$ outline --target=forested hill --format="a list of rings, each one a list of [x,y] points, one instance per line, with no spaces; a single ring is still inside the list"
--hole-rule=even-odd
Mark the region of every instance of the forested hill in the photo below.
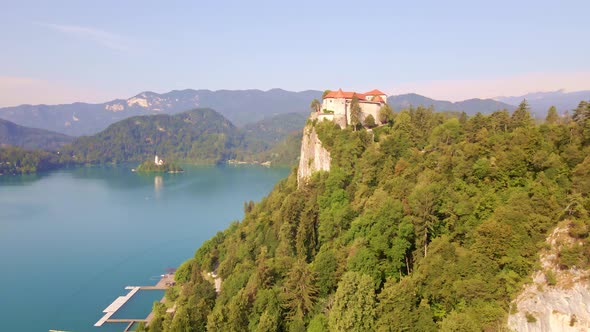
[[[580,267],[587,266],[590,197],[590,107],[583,103],[572,119],[559,117],[551,110],[544,125],[535,125],[524,103],[513,113],[498,111],[488,116],[454,117],[420,108],[398,113],[392,124],[368,131],[364,130],[340,129],[330,122],[312,124],[332,159],[330,172],[318,172],[299,190],[295,172],[278,184],[270,194],[259,203],[245,203],[245,217],[203,244],[192,258],[176,271],[177,286],[167,292],[167,304],[155,304],[156,317],[149,326],[150,331],[384,331],[501,331],[505,328],[511,301],[525,280],[536,267],[537,253],[548,232],[560,221],[566,219],[574,226],[579,243],[568,252],[568,261]],[[222,280],[220,294],[215,293],[209,271],[214,271]],[[166,305],[177,307],[174,316],[166,313]]]
[[[271,145],[277,144],[293,133],[301,133],[304,126],[309,115],[309,111],[304,113],[293,113],[281,114],[266,118],[255,123],[246,125],[242,128],[244,132],[253,138],[261,140]]]
[[[174,115],[154,115],[133,117],[117,122],[95,136],[77,138],[71,146],[64,149],[64,153],[72,156],[76,162],[94,162],[99,163],[110,162],[141,161],[152,158],[156,154],[164,158],[179,161],[188,161],[198,163],[216,163],[235,158],[238,152],[248,149],[257,150],[255,146],[250,146],[242,133],[230,122],[220,114],[210,109],[197,109]]]
[[[20,147],[26,149],[33,149],[56,150],[60,148],[64,145],[73,141],[74,138],[63,134],[41,129],[24,127],[6,120],[0,119],[0,147],[7,146],[11,146]]]

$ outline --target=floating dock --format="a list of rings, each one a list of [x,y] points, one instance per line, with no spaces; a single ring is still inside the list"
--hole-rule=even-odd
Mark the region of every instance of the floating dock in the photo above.
[[[151,314],[147,317],[142,319],[111,319],[110,317],[116,313],[130,298],[140,290],[166,290],[169,286],[174,284],[174,274],[164,274],[155,286],[127,286],[124,288],[130,291],[124,296],[120,296],[113,301],[110,305],[103,310],[104,316],[94,324],[95,327],[99,327],[106,323],[129,323],[128,327],[129,329],[134,322],[142,322],[149,323]]]
[[[124,296],[120,296],[107,307],[103,311],[105,314],[98,322],[93,325],[96,327],[100,327],[117,311],[136,293],[142,288],[138,286],[128,286],[124,288],[131,290],[128,294]]]

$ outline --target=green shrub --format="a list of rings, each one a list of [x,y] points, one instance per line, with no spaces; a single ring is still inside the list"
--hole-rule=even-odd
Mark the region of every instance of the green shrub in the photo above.
[[[580,259],[582,254],[583,248],[581,245],[574,245],[570,246],[563,246],[559,253],[559,265],[561,269],[569,269],[575,266],[581,267],[579,263],[580,263]]]
[[[528,323],[535,323],[537,320],[535,316],[528,312],[525,315],[526,319]]]
[[[556,277],[553,271],[552,270],[548,270],[545,274],[545,277],[548,285],[553,286],[555,286],[557,282]]]
[[[369,114],[370,115],[367,115],[364,121],[364,125],[369,128],[372,128],[376,126],[375,120],[373,116]]]
[[[568,232],[570,236],[579,239],[587,238],[589,233],[586,224],[581,220],[576,220],[578,219],[574,220],[569,224],[569,228]]]

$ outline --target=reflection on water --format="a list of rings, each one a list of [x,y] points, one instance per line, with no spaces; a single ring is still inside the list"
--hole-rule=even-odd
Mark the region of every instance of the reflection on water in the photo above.
[[[160,191],[162,190],[163,186],[163,177],[159,175],[154,177],[154,189],[156,198],[159,198],[160,196]]]
[[[58,330],[108,332],[125,330],[125,324],[92,328],[103,315],[102,311],[118,296],[128,293],[123,289],[127,285],[148,285],[155,282],[149,276],[160,275],[167,267],[179,265],[192,256],[199,245],[243,215],[243,202],[260,199],[269,192],[275,183],[287,175],[290,169],[278,169],[249,166],[233,167],[200,166],[182,165],[186,172],[178,174],[139,174],[131,172],[132,165],[116,165],[68,169],[31,176],[0,176],[0,267],[0,331],[47,331],[51,328]],[[130,306],[128,315],[147,315],[142,303],[139,307]],[[154,298],[146,298],[146,303],[150,304]]]
[[[43,173],[39,173],[19,175],[4,175],[0,176],[0,186],[4,185],[9,186],[17,186],[28,185],[39,180],[44,177],[49,173],[47,172]]]

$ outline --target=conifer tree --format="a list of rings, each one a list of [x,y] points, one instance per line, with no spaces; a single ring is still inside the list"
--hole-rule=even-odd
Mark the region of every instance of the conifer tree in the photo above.
[[[286,306],[293,320],[298,319],[302,320],[311,309],[317,296],[317,288],[315,285],[316,273],[309,269],[304,259],[299,259],[294,265],[289,273],[285,282],[285,286],[284,295],[285,293]]]
[[[353,127],[355,131],[360,122],[361,110],[362,112],[359,102],[358,98],[355,93],[355,95],[353,95],[352,100],[350,106],[350,122]]]
[[[525,98],[513,113],[511,119],[510,127],[513,129],[520,127],[529,127],[532,123],[530,112],[530,108]]]
[[[574,113],[572,117],[574,121],[581,125],[589,118],[590,114],[590,104],[586,101],[581,101],[578,106],[574,111]]]
[[[551,106],[549,109],[545,120],[547,124],[557,124],[559,120],[559,115],[558,117],[557,111],[555,106]]]

